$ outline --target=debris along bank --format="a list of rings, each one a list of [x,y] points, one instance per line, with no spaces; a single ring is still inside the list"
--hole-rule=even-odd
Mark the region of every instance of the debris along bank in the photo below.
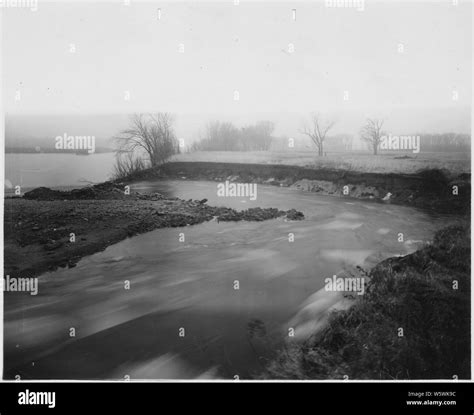
[[[24,196],[5,199],[5,273],[13,276],[38,275],[46,271],[66,266],[73,267],[80,258],[103,250],[108,246],[134,235],[147,232],[158,228],[187,226],[213,220],[222,221],[261,221],[284,217],[290,220],[300,220],[304,218],[304,214],[293,209],[284,211],[273,208],[253,208],[241,211],[223,207],[213,207],[206,204],[206,200],[184,200],[177,198],[165,198],[160,193],[142,194],[131,191],[127,185],[108,182],[97,185],[68,191],[59,191],[43,187],[27,192]]]

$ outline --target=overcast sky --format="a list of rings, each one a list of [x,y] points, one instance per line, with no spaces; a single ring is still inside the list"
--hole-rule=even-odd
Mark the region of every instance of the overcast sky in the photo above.
[[[131,0],[129,7],[122,1],[103,3],[96,2],[38,3],[38,10],[5,8],[3,20],[3,49],[4,101],[6,112],[18,114],[70,114],[120,113],[138,111],[165,111],[184,114],[229,114],[235,117],[256,117],[260,114],[305,114],[316,111],[344,118],[343,114],[353,111],[362,116],[389,116],[393,114],[412,114],[413,118],[406,121],[412,129],[423,112],[422,126],[439,124],[440,113],[452,114],[441,128],[455,130],[468,128],[471,99],[472,51],[472,16],[470,3],[460,1],[456,7],[451,0],[436,2],[377,2],[366,0],[363,12],[353,8],[329,8],[322,2],[268,2],[242,1],[236,6],[232,0],[219,2],[139,2]],[[16,91],[21,91],[21,100],[15,101]],[[234,91],[239,91],[239,101],[234,100]],[[457,91],[458,99],[453,101],[453,91]],[[129,100],[124,99],[127,90],[131,96]],[[184,53],[180,53],[180,44],[184,45]],[[291,10],[296,8],[296,21]],[[158,7],[162,17],[158,21]]]

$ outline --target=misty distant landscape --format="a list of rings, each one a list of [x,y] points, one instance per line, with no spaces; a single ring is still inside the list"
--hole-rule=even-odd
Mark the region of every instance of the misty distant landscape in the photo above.
[[[41,3],[35,12],[22,7],[5,10],[4,29],[5,172],[4,177],[4,380],[55,379],[136,380],[140,379],[273,380],[374,380],[469,379],[471,358],[470,300],[472,4],[468,3],[372,2],[221,2]]]

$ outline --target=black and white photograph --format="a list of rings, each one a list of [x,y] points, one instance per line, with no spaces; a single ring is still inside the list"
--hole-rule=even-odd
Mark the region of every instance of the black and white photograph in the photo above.
[[[2,379],[7,382],[64,381],[309,382],[464,381],[471,380],[471,204],[472,33],[473,3],[467,0],[142,1],[138,0],[82,1],[0,0],[1,23],[3,155]],[[18,405],[56,405],[27,391],[18,397]]]

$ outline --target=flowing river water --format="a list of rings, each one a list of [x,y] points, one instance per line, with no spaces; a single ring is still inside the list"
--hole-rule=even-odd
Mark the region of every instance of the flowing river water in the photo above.
[[[5,308],[5,367],[7,377],[71,379],[132,379],[247,378],[255,375],[285,342],[299,340],[314,329],[315,321],[335,302],[324,295],[324,280],[334,274],[352,274],[357,265],[368,269],[387,257],[409,254],[432,239],[435,231],[447,225],[452,218],[431,215],[413,208],[312,194],[293,189],[259,185],[257,199],[217,196],[216,183],[202,181],[168,180],[137,183],[132,189],[143,192],[153,191],[186,199],[208,199],[208,204],[243,209],[251,207],[274,207],[285,210],[294,208],[305,213],[304,221],[287,221],[283,218],[261,222],[218,223],[214,221],[188,227],[160,229],[130,238],[109,247],[105,251],[83,258],[76,267],[43,274],[39,279],[39,293],[35,296],[19,292],[29,298]],[[290,338],[288,334],[290,328],[296,328],[296,337]],[[403,242],[399,241],[399,233],[403,233]]]

